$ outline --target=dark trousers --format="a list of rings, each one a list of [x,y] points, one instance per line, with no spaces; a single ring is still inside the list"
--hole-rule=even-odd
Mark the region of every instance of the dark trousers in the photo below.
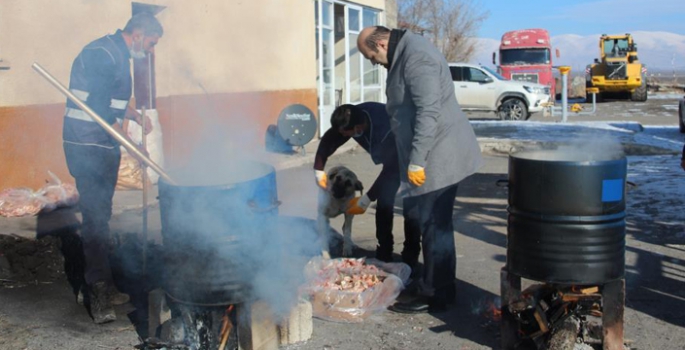
[[[400,185],[400,181],[398,171],[384,178],[387,179],[379,183],[378,196],[376,206],[376,235],[378,242],[378,247],[377,252],[388,256],[392,254],[394,242],[393,231],[393,223],[395,203],[395,196]],[[405,202],[403,206],[404,226],[404,235],[405,239],[402,254],[402,261],[413,267],[416,265],[421,250],[420,225],[418,216],[412,214],[407,211]]]
[[[86,283],[91,284],[101,281],[111,282],[111,271],[109,263],[110,239],[109,221],[112,213],[112,200],[116,185],[121,155],[118,147],[111,149],[94,146],[83,146],[64,143],[64,149],[68,167],[71,174],[75,179],[80,198],[79,205],[82,215],[81,235],[85,260],[85,277]]]
[[[438,298],[445,302],[450,302],[455,298],[456,260],[453,220],[453,210],[455,202],[458,183],[420,196],[409,197],[405,200],[411,214],[419,217],[424,263],[424,268],[422,278],[422,294]]]

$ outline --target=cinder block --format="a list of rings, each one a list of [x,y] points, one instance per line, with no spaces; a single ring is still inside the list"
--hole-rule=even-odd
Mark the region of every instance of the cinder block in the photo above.
[[[287,345],[302,342],[311,339],[313,331],[313,321],[312,304],[307,301],[301,301],[291,312],[287,319],[285,319],[279,327],[280,345]]]
[[[274,321],[273,314],[267,304],[261,301],[257,301],[250,304],[244,303],[237,306],[238,339],[239,339],[240,350],[277,350],[279,346],[279,336],[278,329]]]
[[[148,313],[149,317],[148,326],[149,337],[158,337],[157,331],[159,327],[171,318],[171,314],[169,309],[166,304],[165,292],[161,289],[156,289],[148,293]]]

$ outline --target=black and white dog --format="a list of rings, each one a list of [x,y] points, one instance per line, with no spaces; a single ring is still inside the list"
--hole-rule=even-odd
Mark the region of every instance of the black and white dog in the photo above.
[[[330,258],[328,238],[328,232],[330,232],[330,219],[338,216],[344,213],[344,223],[342,228],[343,236],[343,244],[342,255],[346,257],[352,255],[353,245],[351,238],[352,221],[354,216],[346,213],[350,201],[354,198],[357,191],[363,191],[363,185],[358,179],[355,173],[343,166],[337,166],[327,171],[327,181],[326,190],[320,191],[317,223],[320,242],[322,246],[322,254],[324,258]]]

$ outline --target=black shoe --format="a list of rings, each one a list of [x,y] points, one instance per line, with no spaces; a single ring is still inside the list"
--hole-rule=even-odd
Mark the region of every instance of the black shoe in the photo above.
[[[115,321],[116,320],[116,316],[110,302],[108,286],[105,282],[97,282],[90,286],[90,310],[95,324],[102,324]]]
[[[398,302],[390,306],[389,309],[394,312],[407,314],[411,314],[428,313],[430,307],[427,297],[418,297],[406,302]]]
[[[403,262],[408,265],[413,269],[418,265],[418,261],[420,253],[421,252],[410,252],[406,247],[401,253],[402,262]]]
[[[381,246],[377,246],[376,253],[376,259],[377,259],[384,262],[393,262],[393,256],[392,246],[390,249],[384,248],[379,247]]]
[[[444,303],[433,298],[425,297],[426,296],[421,296],[407,302],[398,302],[390,306],[389,310],[399,313],[411,314],[430,313],[437,313],[442,312],[447,310],[447,305]]]

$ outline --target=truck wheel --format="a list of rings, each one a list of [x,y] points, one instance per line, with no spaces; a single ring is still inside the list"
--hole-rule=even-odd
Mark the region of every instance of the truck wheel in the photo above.
[[[647,97],[648,97],[646,80],[643,77],[641,86],[636,89],[631,95],[630,99],[633,101],[639,102],[643,102],[647,101]]]
[[[522,121],[527,120],[530,116],[527,108],[525,103],[521,100],[517,98],[510,98],[502,103],[498,109],[498,115],[501,120]]]

